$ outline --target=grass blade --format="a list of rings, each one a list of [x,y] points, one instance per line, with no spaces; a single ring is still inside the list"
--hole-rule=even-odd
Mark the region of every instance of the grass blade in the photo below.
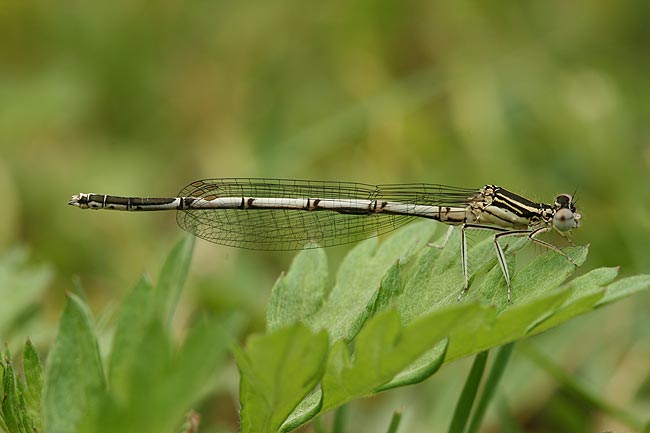
[[[343,405],[335,410],[334,416],[334,420],[333,424],[332,433],[344,433],[345,429],[345,425],[347,418],[347,405]]]
[[[449,433],[460,433],[465,430],[465,426],[470,415],[472,408],[483,374],[489,351],[484,351],[476,354],[473,364],[460,396],[455,409],[449,429]]]
[[[397,411],[393,413],[393,414],[387,433],[396,433],[398,428],[401,421],[401,412]]]
[[[499,382],[510,358],[515,343],[510,343],[503,346],[499,349],[486,381],[482,394],[475,411],[468,429],[468,433],[474,433],[478,431],[488,405],[493,397]]]
[[[189,271],[195,240],[194,236],[188,235],[177,243],[167,258],[160,273],[158,284],[156,287],[157,296],[162,310],[163,317],[165,317],[169,326],[173,317],[176,306]]]

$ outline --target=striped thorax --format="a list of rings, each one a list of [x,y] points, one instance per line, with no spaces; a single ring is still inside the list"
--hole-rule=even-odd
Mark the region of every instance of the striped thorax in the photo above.
[[[536,203],[496,185],[486,185],[477,192],[470,200],[467,223],[483,224],[512,229],[534,229],[545,226],[551,226],[563,233],[580,226],[580,215],[576,210],[575,204],[571,195],[563,194],[556,196],[553,206],[542,203]]]

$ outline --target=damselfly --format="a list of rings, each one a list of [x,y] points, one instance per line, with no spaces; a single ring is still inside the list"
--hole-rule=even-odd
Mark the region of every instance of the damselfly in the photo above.
[[[538,238],[540,234],[554,230],[566,238],[570,230],[580,226],[580,215],[576,210],[574,199],[570,194],[558,194],[552,204],[537,203],[495,185],[487,185],[479,189],[471,189],[432,184],[402,184],[370,185],[361,183],[250,178],[199,179],[181,190],[177,197],[155,198],[123,197],[91,193],[74,195],[68,204],[82,208],[134,211],[177,210],[177,221],[180,227],[205,240],[224,245],[257,250],[290,250],[338,245],[372,237],[394,230],[415,217],[426,218],[461,227],[461,257],[464,286],[459,298],[468,290],[467,249],[466,229],[481,229],[494,231],[493,240],[497,258],[508,288],[508,302],[511,298],[510,277],[503,249],[499,241],[507,237],[525,236],[533,242],[560,254],[573,263],[569,256],[559,247]]]

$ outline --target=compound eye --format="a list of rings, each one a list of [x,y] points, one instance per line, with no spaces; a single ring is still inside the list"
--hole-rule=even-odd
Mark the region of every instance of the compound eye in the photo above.
[[[570,210],[566,208],[558,209],[553,218],[553,224],[555,228],[562,232],[568,231],[579,226],[579,214],[575,214]]]
[[[565,194],[561,194],[555,197],[555,205],[556,209],[567,208],[571,208],[573,203],[573,199],[571,195]]]

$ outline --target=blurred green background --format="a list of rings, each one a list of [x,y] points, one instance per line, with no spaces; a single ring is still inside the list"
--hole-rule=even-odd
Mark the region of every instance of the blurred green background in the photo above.
[[[134,1],[54,3],[42,0],[0,1],[0,249],[11,255],[19,245],[30,249],[30,263],[49,264],[53,278],[39,301],[44,322],[55,324],[64,295],[77,277],[89,295],[96,315],[117,302],[143,272],[155,275],[169,249],[182,234],[170,213],[83,212],[65,205],[71,195],[82,192],[153,196],[173,195],[190,181],[208,177],[276,177],[358,181],[369,183],[425,182],[477,187],[493,182],[540,201],[549,201],[559,192],[576,193],[584,225],[575,232],[575,243],[592,245],[583,271],[601,266],[620,266],[623,276],[650,270],[650,2],[549,2],[406,1],[308,2],[297,0],[231,2],[213,1]],[[585,375],[598,391],[629,408],[650,408],[650,368],[637,366],[650,359],[649,296],[634,298],[541,338],[560,348],[556,359]],[[250,320],[249,331],[262,329],[265,304],[274,281],[293,255],[240,251],[199,241],[183,310],[243,311]],[[448,421],[444,408],[457,397],[457,386],[442,394],[436,381],[459,381],[465,366],[461,361],[426,384],[356,405],[348,414],[374,413],[380,425],[388,425],[389,410],[404,408],[409,432]],[[580,408],[575,413],[555,406],[558,392],[542,374],[534,396],[510,404],[528,425],[544,428],[548,410],[561,419],[574,416],[596,430],[614,425]],[[236,401],[225,391],[214,404],[206,403],[205,426],[224,424],[236,429]],[[54,330],[41,328],[44,351]],[[344,246],[330,251],[333,263],[347,250]],[[226,386],[225,390],[237,388],[235,375]],[[576,354],[575,339],[586,343]],[[25,330],[3,338],[24,337]]]

